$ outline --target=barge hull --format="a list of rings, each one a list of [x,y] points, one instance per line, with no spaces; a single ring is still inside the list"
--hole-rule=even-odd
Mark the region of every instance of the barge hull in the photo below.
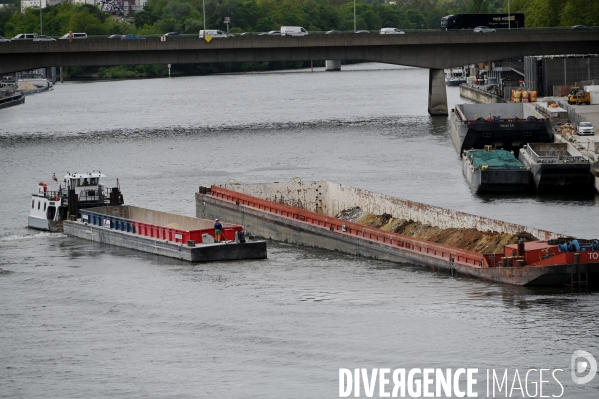
[[[556,192],[560,193],[567,192],[592,192],[593,188],[593,180],[590,171],[590,164],[567,165],[553,164],[531,165],[531,169],[535,183],[539,192]]]
[[[193,247],[161,240],[150,238],[132,233],[91,225],[80,221],[63,221],[63,229],[65,234],[93,241],[141,251],[158,255],[194,262],[202,262],[247,259],[263,259],[267,257],[266,241],[254,241],[243,243],[232,243],[204,244]]]
[[[508,267],[483,267],[482,257],[477,259],[475,253],[432,243],[415,242],[400,248],[390,240],[386,240],[384,236],[367,239],[343,232],[343,220],[327,217],[323,215],[313,214],[314,219],[309,222],[307,217],[299,214],[307,211],[298,210],[297,218],[282,215],[277,203],[271,202],[271,206],[260,205],[252,207],[248,202],[248,195],[218,188],[221,192],[228,192],[220,197],[212,194],[204,194],[196,193],[196,218],[213,218],[217,215],[233,223],[243,224],[248,232],[256,236],[282,242],[324,249],[383,260],[426,266],[432,269],[455,273],[495,282],[517,285],[559,285],[566,284],[572,280],[572,273],[578,273],[581,265]],[[218,187],[213,186],[213,191]]]

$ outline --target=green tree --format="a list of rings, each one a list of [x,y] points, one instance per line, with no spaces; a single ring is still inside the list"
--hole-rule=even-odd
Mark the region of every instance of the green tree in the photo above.
[[[96,16],[91,14],[88,10],[84,9],[72,14],[69,23],[69,30],[75,32],[84,32],[90,35],[101,35],[105,33],[103,27],[102,21],[99,20]]]
[[[184,18],[189,16],[191,11],[191,6],[187,3],[175,2],[171,2],[165,6],[162,13],[162,17],[165,19],[173,18],[171,19],[181,20]]]

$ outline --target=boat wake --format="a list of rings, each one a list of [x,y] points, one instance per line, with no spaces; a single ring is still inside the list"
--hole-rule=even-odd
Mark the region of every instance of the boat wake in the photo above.
[[[298,122],[294,121],[284,122],[243,124],[192,126],[173,126],[157,128],[123,129],[118,129],[106,131],[57,132],[46,133],[38,132],[12,135],[8,134],[0,134],[0,142],[3,146],[25,144],[32,144],[38,142],[62,140],[71,142],[75,140],[132,140],[167,137],[204,136],[219,135],[227,133],[250,133],[255,132],[260,133],[280,131],[281,129],[290,130],[299,130],[321,128],[346,128],[366,126],[391,127],[395,125],[411,125],[422,126],[428,124],[430,118],[426,116],[385,116],[381,117],[350,119],[332,119]]]
[[[0,237],[0,243],[7,242],[13,242],[33,240],[43,238],[65,238],[66,235],[59,233],[41,232],[37,232],[39,233],[20,235],[11,235]]]

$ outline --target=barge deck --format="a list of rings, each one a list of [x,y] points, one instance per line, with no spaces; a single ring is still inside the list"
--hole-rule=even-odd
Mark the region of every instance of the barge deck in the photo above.
[[[243,232],[243,226],[223,223],[224,242],[215,242],[213,221],[131,206],[115,206],[113,207],[101,207],[81,210],[81,219],[63,221],[63,229],[65,234],[93,241],[132,249],[193,262],[203,262],[224,260],[263,259],[267,257],[266,241],[247,241]]]

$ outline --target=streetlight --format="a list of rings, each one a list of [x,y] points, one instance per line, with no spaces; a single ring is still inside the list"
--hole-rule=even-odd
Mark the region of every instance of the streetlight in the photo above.
[[[508,30],[511,30],[511,24],[510,7],[510,0],[508,0]]]
[[[356,31],[356,0],[354,0],[354,34]]]
[[[44,34],[43,33],[42,15],[42,0],[40,0],[40,35]]]
[[[206,25],[205,8],[205,0],[203,0],[203,16],[204,32],[204,39],[206,36]]]

